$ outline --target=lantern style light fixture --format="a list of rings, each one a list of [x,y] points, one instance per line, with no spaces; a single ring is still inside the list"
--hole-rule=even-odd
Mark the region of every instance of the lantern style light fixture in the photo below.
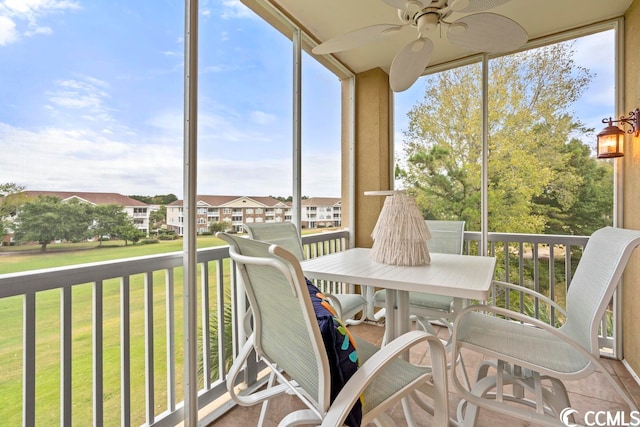
[[[597,136],[597,158],[613,158],[623,156],[622,147],[625,132],[612,124],[619,122],[628,124],[632,127],[627,133],[633,133],[638,137],[640,132],[639,126],[640,122],[640,109],[636,108],[635,110],[629,113],[629,117],[621,116],[619,120],[612,120],[612,118],[602,119],[602,122],[608,124]]]

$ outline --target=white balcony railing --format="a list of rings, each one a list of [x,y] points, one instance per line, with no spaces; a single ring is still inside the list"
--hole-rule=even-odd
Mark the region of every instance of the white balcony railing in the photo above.
[[[182,273],[183,253],[168,254],[0,275],[0,313],[13,313],[11,323],[4,325],[3,340],[16,344],[0,350],[0,389],[16,391],[3,397],[3,404],[13,418],[3,421],[26,426],[56,424],[71,425],[80,420],[85,424],[101,425],[106,424],[163,426],[174,425],[182,419]],[[229,359],[236,354],[243,339],[242,319],[245,311],[245,303],[225,246],[198,250],[199,275],[200,377],[199,408],[226,394],[225,382]],[[553,299],[561,301],[588,237],[489,233],[489,252],[498,258],[496,278],[545,292]],[[306,257],[312,257],[347,249],[348,231],[340,231],[303,236]],[[532,308],[521,295],[508,295],[501,302],[521,311],[529,310],[551,322],[556,322],[555,313],[545,311],[534,302]],[[477,254],[480,233],[466,232],[465,246],[467,254]],[[248,366],[245,378],[249,387],[261,386],[258,380],[259,364]],[[354,292],[354,284],[320,283],[331,292]],[[42,369],[43,359],[55,354],[55,382]],[[54,399],[55,408],[43,408],[42,394],[54,392],[59,389],[59,396]],[[614,347],[611,325],[603,323],[603,345]],[[230,404],[224,404],[206,417],[210,423],[230,408]],[[58,338],[52,353],[50,341],[42,342],[46,334]],[[54,309],[45,309],[44,305],[53,302]],[[51,318],[43,318],[42,312],[47,312]]]
[[[488,253],[497,257],[495,278],[535,290],[544,294],[564,307],[565,296],[581,255],[588,241],[588,236],[543,235],[504,233],[488,233]],[[531,315],[552,325],[562,321],[554,310],[540,304],[537,300],[531,301],[525,297],[524,293],[511,291],[504,294],[495,295],[495,288],[492,303]],[[601,322],[599,330],[601,355],[617,357],[616,338],[616,297],[615,294]],[[480,237],[480,232],[465,232],[465,249],[467,254],[477,254]]]
[[[4,325],[3,342],[12,344],[0,349],[0,387],[6,416],[0,424],[29,426],[42,425],[84,425],[133,425],[174,426],[182,419],[182,273],[183,253],[166,254],[0,275],[0,313],[13,313],[11,321]],[[241,320],[244,314],[244,301],[239,301],[238,283],[228,257],[228,246],[198,250],[199,269],[200,375],[199,406],[203,407],[226,393],[225,384],[228,362],[238,351],[242,339]],[[347,231],[304,237],[306,251],[314,256],[346,248]],[[256,383],[258,365],[247,366],[248,383]],[[50,371],[51,357],[55,358],[53,379]],[[60,351],[50,350],[52,337]],[[224,405],[213,417],[218,416],[229,408]],[[45,407],[45,401],[53,402],[54,408]],[[43,398],[59,391],[59,397]],[[221,358],[212,357],[214,353],[225,355]],[[42,318],[45,312],[52,318]]]

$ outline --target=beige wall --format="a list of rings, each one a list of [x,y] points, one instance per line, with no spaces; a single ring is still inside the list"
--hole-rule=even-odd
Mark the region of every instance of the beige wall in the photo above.
[[[640,249],[633,256],[624,276],[623,299],[623,351],[624,357],[636,373],[640,374],[640,333],[638,329],[640,322]],[[637,51],[640,44],[640,0],[634,0],[625,17],[625,58],[624,73],[625,77],[624,112],[626,113],[640,107],[640,56]],[[625,141],[624,172],[623,219],[625,228],[640,229],[640,138],[629,135]]]
[[[371,234],[384,201],[383,196],[364,196],[364,191],[379,190],[387,190],[391,188],[391,179],[392,145],[390,139],[391,96],[387,74],[382,70],[377,68],[356,75],[355,82],[355,174],[354,183],[355,201],[354,206],[348,206],[350,188],[349,173],[349,152],[348,123],[343,122],[342,165],[342,188],[343,210],[342,214],[343,224],[354,232],[356,247],[371,247],[372,243]],[[344,81],[343,86],[343,120],[349,120],[348,108],[349,92],[349,81]],[[355,209],[355,224],[349,224],[349,209]]]

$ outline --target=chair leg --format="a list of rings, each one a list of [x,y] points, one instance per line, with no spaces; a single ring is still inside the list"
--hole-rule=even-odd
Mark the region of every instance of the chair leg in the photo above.
[[[470,392],[465,398],[473,401],[462,400],[457,408],[457,417],[462,426],[467,427],[475,426],[480,407],[485,407],[498,412],[512,415],[522,419],[537,420],[542,425],[557,425],[560,412],[565,408],[570,407],[570,402],[565,386],[561,381],[551,377],[541,376],[536,372],[514,367],[501,361],[495,362],[484,362],[478,369],[477,380]],[[506,408],[503,402],[514,402],[531,408],[534,412],[526,412],[515,407]],[[535,400],[531,400],[524,397],[524,389],[528,390],[535,395]],[[512,385],[515,394],[504,394],[504,388]],[[551,391],[541,385],[543,380],[549,380],[551,384]],[[496,375],[488,375],[489,368],[496,369]],[[522,375],[513,375],[517,372]]]
[[[303,409],[288,414],[279,422],[278,427],[292,427],[302,425],[319,425],[321,421],[320,417],[313,411],[309,409]]]
[[[436,336],[436,332],[428,319],[420,316],[413,316],[413,320],[415,320],[417,328]],[[441,340],[445,346],[446,352],[451,354],[452,344],[452,324],[442,317],[439,321],[441,324],[449,329],[450,335],[448,340]],[[461,355],[459,357],[459,362],[461,366],[463,374],[464,383],[468,390],[472,388],[468,377],[467,370]],[[427,348],[416,365],[421,365],[425,358],[429,350]],[[452,361],[447,364],[447,369],[451,371],[454,362]]]
[[[384,413],[383,413],[379,415],[372,421],[378,427],[395,427],[396,425],[392,418],[388,415]]]
[[[408,427],[414,427],[415,425],[415,421],[413,417],[413,413],[410,407],[408,397],[404,397],[401,401],[407,424]]]
[[[269,399],[266,400],[262,402],[260,414],[257,426],[262,427],[264,423],[264,421],[266,417],[266,413],[268,409]],[[266,387],[269,388],[273,387],[274,383],[276,379],[275,372],[271,371],[268,382]]]

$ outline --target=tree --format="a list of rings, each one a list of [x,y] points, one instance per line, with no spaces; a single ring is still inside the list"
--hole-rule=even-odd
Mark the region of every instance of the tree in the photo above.
[[[578,184],[571,194],[564,192],[566,188],[551,186],[541,195],[534,199],[535,205],[542,213],[546,213],[547,220],[545,233],[554,234],[590,235],[596,230],[612,223],[613,205],[611,190],[613,186],[613,165],[605,161],[599,161],[592,156],[590,148],[577,139],[572,139],[564,148],[566,153],[570,155],[565,170],[570,170],[579,177]]]
[[[576,195],[585,182],[580,174],[584,170],[566,167],[575,153],[566,146],[572,132],[583,129],[583,125],[571,116],[570,106],[581,97],[592,77],[589,71],[574,64],[573,42],[565,42],[494,59],[489,62],[489,158],[488,177],[489,229],[493,231],[536,233],[544,231],[549,220],[544,209],[549,207],[549,203],[540,204],[543,194],[552,195],[559,210],[566,212],[578,201]],[[404,132],[405,146],[405,163],[397,169],[397,175],[413,193],[426,218],[466,220],[470,229],[480,229],[482,129],[482,107],[481,64],[474,64],[435,74],[427,80],[424,99],[409,112],[409,128]]]
[[[213,233],[214,234],[218,232],[223,232],[227,230],[229,226],[229,224],[224,222],[211,222],[209,225],[209,232]]]
[[[123,224],[116,227],[116,233],[118,237],[125,241],[125,246],[127,246],[129,241],[135,243],[145,236],[143,232],[136,228],[132,221],[130,220]]]
[[[158,210],[151,212],[149,217],[150,225],[151,230],[156,230],[160,228],[166,221],[166,206],[162,205]]]
[[[62,202],[60,198],[51,196],[39,196],[36,198],[28,201],[20,207],[18,218],[14,223],[16,239],[21,242],[38,242],[41,246],[41,251],[45,252],[48,244],[56,240],[61,238],[65,231],[62,221]]]
[[[117,237],[121,226],[125,226],[130,220],[129,216],[127,215],[122,206],[115,204],[96,205],[95,212],[95,222],[93,228],[94,233],[98,236],[99,242],[99,246],[102,246],[103,239],[107,236],[112,237]]]
[[[171,194],[163,195],[149,196],[133,195],[127,196],[129,197],[147,204],[160,205],[166,205],[178,200],[177,195]]]
[[[3,237],[8,233],[9,222],[7,219],[15,214],[17,207],[20,203],[16,195],[17,194],[24,190],[24,187],[14,183],[5,183],[0,185],[0,243]]]
[[[60,238],[70,242],[76,242],[91,237],[91,233],[90,228],[93,222],[94,212],[95,208],[91,205],[80,201],[76,199],[72,199],[61,204],[60,211],[61,233]]]

